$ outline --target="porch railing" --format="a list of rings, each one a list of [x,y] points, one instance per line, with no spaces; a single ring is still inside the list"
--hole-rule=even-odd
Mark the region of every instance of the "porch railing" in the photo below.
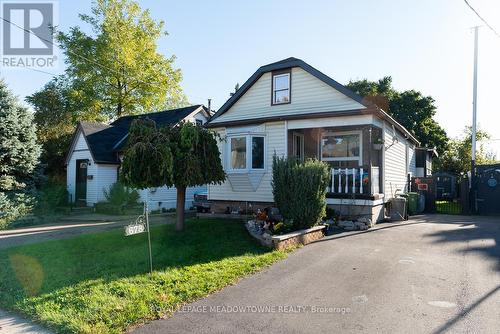
[[[369,186],[370,188],[368,170],[361,168],[332,168],[331,173],[331,184],[329,188],[329,192],[336,194],[363,194],[370,193]]]

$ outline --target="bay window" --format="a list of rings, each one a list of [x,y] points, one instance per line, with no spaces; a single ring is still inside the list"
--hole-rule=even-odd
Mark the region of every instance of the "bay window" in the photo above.
[[[243,136],[232,136],[228,138],[229,152],[229,159],[228,170],[233,171],[264,170],[265,166],[265,137],[261,135],[245,135]]]
[[[230,139],[231,153],[231,160],[230,158],[231,169],[246,169],[246,156],[247,158],[246,149],[246,137],[233,137]]]

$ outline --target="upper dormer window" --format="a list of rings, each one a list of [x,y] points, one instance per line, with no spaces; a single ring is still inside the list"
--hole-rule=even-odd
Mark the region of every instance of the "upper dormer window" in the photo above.
[[[291,99],[290,93],[291,89],[290,90],[291,82],[291,70],[284,70],[286,71],[274,72],[272,74],[272,105],[285,104],[290,103]]]

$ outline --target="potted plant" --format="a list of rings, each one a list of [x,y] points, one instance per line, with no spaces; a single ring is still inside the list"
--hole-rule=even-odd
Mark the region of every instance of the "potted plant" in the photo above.
[[[382,138],[376,138],[374,141],[373,145],[373,149],[376,150],[381,150],[383,148],[384,144],[384,139]]]

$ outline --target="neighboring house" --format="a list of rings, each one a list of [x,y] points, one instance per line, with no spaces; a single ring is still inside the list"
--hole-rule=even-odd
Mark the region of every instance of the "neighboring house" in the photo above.
[[[419,143],[408,131],[385,112],[303,61],[295,58],[289,58],[259,68],[217,112],[206,125],[219,133],[226,140],[218,142],[222,160],[228,178],[222,185],[208,185],[208,198],[214,203],[213,210],[218,211],[263,207],[272,204],[274,200],[271,186],[273,155],[284,156],[293,156],[299,159],[316,158],[327,162],[332,168],[332,179],[327,196],[327,204],[345,215],[367,215],[379,221],[384,217],[383,205],[397,192],[406,190],[409,176],[416,173],[416,164],[415,150]],[[385,144],[375,145],[381,139]]]
[[[153,120],[160,126],[174,126],[180,122],[187,121],[202,125],[211,117],[203,105],[196,105],[188,107],[148,114],[121,117],[110,124],[79,122],[75,131],[70,149],[66,159],[67,185],[70,201],[81,205],[92,206],[96,203],[105,200],[104,191],[117,181],[122,153],[127,140],[129,128],[133,120],[140,118],[148,118]],[[148,200],[150,210],[176,207],[176,188],[161,187],[139,190],[142,201]],[[195,192],[206,191],[206,186],[193,188],[188,188],[186,195],[186,207],[190,206]]]
[[[412,176],[419,177],[428,177],[432,176],[432,166],[433,158],[438,156],[437,151],[433,148],[420,147],[416,149],[416,173]]]

